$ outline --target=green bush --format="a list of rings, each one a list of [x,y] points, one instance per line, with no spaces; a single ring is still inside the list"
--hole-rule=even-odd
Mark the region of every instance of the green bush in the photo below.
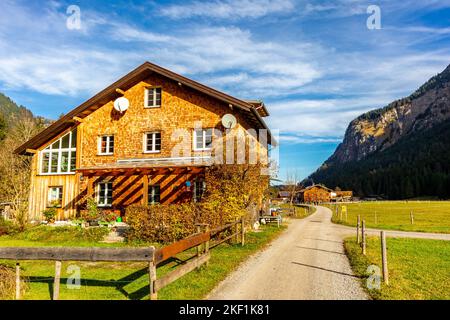
[[[29,229],[14,236],[15,239],[20,240],[42,241],[51,242],[61,242],[84,241],[94,241],[94,242],[103,240],[104,236],[108,234],[109,232],[108,228],[85,228],[66,226],[68,227],[56,227],[42,226],[38,226]]]
[[[144,240],[154,242],[173,242],[188,236],[196,231],[195,225],[197,209],[195,204],[181,204],[177,205],[155,205],[149,206],[135,205],[128,207],[126,212],[127,222],[130,227],[128,234],[129,240]]]
[[[53,207],[51,208],[49,208],[43,211],[43,215],[48,222],[52,222],[54,221],[57,214],[57,209]]]
[[[12,234],[18,232],[18,227],[13,224],[13,223],[2,218],[0,218],[0,236],[5,235]]]

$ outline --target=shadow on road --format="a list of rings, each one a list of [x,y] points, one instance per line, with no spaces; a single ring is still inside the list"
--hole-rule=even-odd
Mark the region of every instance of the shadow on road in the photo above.
[[[312,268],[324,271],[331,272],[333,273],[342,275],[354,278],[362,278],[359,276],[347,273],[337,271],[324,268],[316,266],[314,266],[297,262],[293,261],[291,263],[306,267]]]
[[[332,253],[342,255],[346,255],[342,252],[334,251],[322,249],[317,248],[305,247],[299,246],[295,246],[298,248],[312,250],[324,252],[328,253]]]

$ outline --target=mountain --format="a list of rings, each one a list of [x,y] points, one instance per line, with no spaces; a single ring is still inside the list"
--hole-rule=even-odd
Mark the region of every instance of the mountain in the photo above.
[[[450,64],[443,72],[433,77],[408,97],[397,100],[382,108],[368,112],[351,121],[346,131],[343,142],[339,145],[333,155],[315,172],[309,178],[333,188],[337,186],[355,191],[359,196],[380,195],[390,199],[404,199],[413,197],[432,196],[443,198],[450,198]]]
[[[32,116],[32,115],[31,111],[26,108],[27,107],[17,105],[17,104],[8,97],[2,93],[0,91],[0,115],[1,115],[6,119],[11,119],[12,116],[18,114],[22,112],[24,113],[28,113],[28,115]]]
[[[24,116],[32,118],[33,116],[32,112],[23,106],[18,105],[8,97],[2,93],[0,93],[0,141],[6,137],[8,129],[13,125],[16,118]]]

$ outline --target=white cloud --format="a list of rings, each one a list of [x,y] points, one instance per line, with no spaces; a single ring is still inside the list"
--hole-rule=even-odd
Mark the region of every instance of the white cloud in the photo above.
[[[419,51],[409,45],[429,33],[445,35],[449,29],[405,27],[408,32],[382,32],[365,35],[361,41],[366,48],[338,46],[339,40],[318,39],[300,34],[292,38],[279,39],[275,36],[264,36],[251,29],[235,25],[219,26],[209,23],[201,24],[188,22],[189,28],[182,24],[164,32],[110,18],[103,14],[82,8],[82,33],[66,30],[64,10],[54,4],[41,8],[38,20],[31,9],[6,1],[4,12],[6,16],[0,22],[0,83],[2,87],[18,90],[30,90],[46,94],[78,96],[97,92],[145,60],[151,61],[241,98],[260,98],[265,100],[271,115],[268,120],[271,127],[290,134],[284,141],[303,143],[342,136],[349,121],[363,112],[379,107],[410,93],[430,77],[443,69],[450,61],[450,49]],[[257,1],[216,1],[212,5],[241,6],[240,16],[250,18],[254,15],[267,15],[288,10],[293,4],[289,1],[280,1],[269,7],[269,1],[258,2],[259,10],[250,11]],[[335,1],[328,5],[309,5],[310,14],[337,10],[351,15],[361,11],[362,1],[353,1],[348,8],[343,1]],[[181,5],[168,7],[176,18],[175,7],[187,9],[185,15],[194,14],[191,6],[201,6],[196,17],[207,11],[218,17],[226,17],[229,9],[211,9],[205,4],[196,1]]]
[[[173,19],[183,19],[197,17],[217,18],[224,19],[255,18],[263,17],[269,14],[285,12],[295,9],[292,0],[217,0],[212,2],[200,1],[193,1],[186,3],[167,6],[161,8],[160,14]]]

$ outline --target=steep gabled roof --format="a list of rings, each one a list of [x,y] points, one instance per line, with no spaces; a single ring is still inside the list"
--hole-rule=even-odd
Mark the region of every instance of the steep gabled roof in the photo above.
[[[268,129],[268,143],[276,146],[276,141],[272,136],[268,127],[262,118],[267,112],[262,102],[255,103],[255,101],[247,102],[236,98],[178,74],[149,62],[146,62],[141,65],[126,75],[92,97],[65,115],[22,145],[13,152],[20,154],[28,154],[27,149],[36,149],[40,147],[51,139],[70,127],[74,125],[74,117],[84,118],[108,102],[115,99],[121,95],[117,90],[118,89],[125,91],[146,78],[153,72],[177,82],[182,85],[203,93],[239,109],[250,124],[254,125],[256,129]],[[258,109],[262,107],[265,112]]]
[[[300,192],[304,192],[314,187],[318,187],[326,190],[330,192],[334,191],[333,190],[328,188],[325,186],[321,184],[316,184],[309,186],[299,191]]]

